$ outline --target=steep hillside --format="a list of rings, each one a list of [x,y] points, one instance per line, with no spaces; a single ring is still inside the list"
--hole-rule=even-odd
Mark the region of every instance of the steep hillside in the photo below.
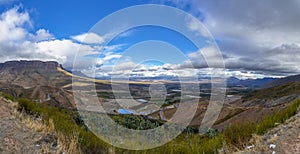
[[[17,111],[18,104],[9,100],[4,99],[0,95],[0,120],[1,118],[0,125],[0,153],[43,153],[64,153],[63,148],[58,141],[57,136],[53,130],[49,127],[43,124],[41,119],[33,119]]]
[[[238,80],[240,79],[233,77],[231,77],[227,79],[227,84],[229,87],[234,86],[242,86],[252,88],[260,88],[265,86],[272,82],[278,80],[275,78],[266,78],[258,79],[254,79]]]
[[[266,85],[267,88],[270,87],[278,86],[287,84],[295,82],[300,82],[300,73],[299,75],[289,76],[284,78],[278,79],[274,81],[273,81]]]
[[[63,89],[62,87],[68,84],[72,83],[71,76],[61,71],[62,69],[60,65],[56,62],[50,61],[46,62],[38,61],[8,61],[10,62],[0,63],[0,92],[4,93],[8,93],[16,98],[24,97],[36,102],[47,104],[58,107],[75,108],[73,99],[72,92]]]
[[[281,97],[287,96],[298,95],[300,94],[300,80],[296,80],[298,81],[289,82],[286,84],[280,84],[282,85],[267,88],[258,90],[255,90],[247,94],[243,97],[244,101],[248,101],[263,100],[265,101],[277,99]]]
[[[38,85],[48,86],[52,86],[57,87],[65,85],[67,83],[71,83],[71,77],[60,72],[57,68],[58,68],[62,67],[56,62],[51,61],[47,62],[37,61],[8,61],[10,62],[0,63],[0,83],[2,83],[21,86],[26,89],[31,88]]]

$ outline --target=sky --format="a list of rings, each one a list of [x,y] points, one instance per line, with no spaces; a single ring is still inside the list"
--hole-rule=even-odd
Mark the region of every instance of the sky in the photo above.
[[[237,77],[241,79],[269,77],[281,77],[291,75],[300,74],[300,1],[296,0],[283,1],[279,0],[249,0],[245,1],[235,0],[222,1],[212,0],[192,0],[188,1],[180,0],[162,0],[92,1],[67,0],[63,1],[54,0],[34,1],[0,0],[0,62],[12,60],[55,60],[62,64],[64,68],[81,71],[87,75],[93,76],[95,71],[97,77],[107,77],[113,75],[124,75],[154,77],[175,76],[179,71],[181,75],[188,77],[196,72],[197,75],[205,77],[212,74],[214,68],[208,68],[206,61],[208,56],[211,61],[217,63],[219,57],[215,56],[216,48],[220,50],[225,66],[227,75]],[[197,47],[187,36],[172,29],[160,26],[146,25],[129,29],[117,34],[113,34],[123,27],[116,24],[122,21],[125,27],[132,20],[130,15],[126,16],[111,24],[97,31],[97,23],[118,10],[142,4],[159,4],[173,7],[192,15],[197,21],[186,18],[181,21],[178,14],[171,14],[171,18],[165,18],[164,13],[153,18],[159,18],[178,27],[183,27],[197,38],[200,42]],[[192,63],[194,72],[191,74],[191,67],[187,65]],[[106,33],[100,33],[104,29],[111,29]],[[73,65],[75,60],[79,61],[77,67]],[[144,15],[142,9],[138,14]],[[218,47],[213,46],[214,42]],[[201,22],[201,26],[196,22]]]

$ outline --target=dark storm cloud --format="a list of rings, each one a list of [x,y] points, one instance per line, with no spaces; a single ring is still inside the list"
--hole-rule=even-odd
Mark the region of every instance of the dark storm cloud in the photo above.
[[[228,0],[224,1],[216,0],[193,0],[188,2],[181,0],[174,0],[172,2],[183,8],[191,8],[191,13],[200,17],[214,37],[218,39],[218,44],[222,52],[227,57],[224,57],[227,69],[256,71],[271,74],[296,74],[300,73],[300,45],[300,0],[290,0],[286,1],[280,0],[249,0],[245,1],[237,0]],[[202,64],[197,67],[206,67]]]

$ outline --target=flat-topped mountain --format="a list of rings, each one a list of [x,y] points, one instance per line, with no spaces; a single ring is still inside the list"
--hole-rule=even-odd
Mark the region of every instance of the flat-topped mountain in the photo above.
[[[24,69],[38,69],[42,71],[49,71],[53,72],[59,65],[57,62],[53,61],[49,61],[45,62],[41,61],[28,61],[22,60],[20,61],[9,61],[4,63],[0,63],[0,70],[11,70],[18,71]]]
[[[16,98],[24,97],[36,102],[48,104],[55,106],[63,106],[69,108],[74,107],[72,92],[64,90],[62,87],[68,84],[72,83],[71,76],[65,73],[60,64],[56,62],[52,61],[45,62],[41,61],[25,61],[9,61],[4,63],[0,63],[0,91],[6,93],[10,94]]]
[[[55,87],[64,85],[67,82],[71,83],[71,77],[57,70],[62,67],[57,62],[51,61],[46,62],[38,61],[25,61],[21,60],[23,61],[9,61],[4,63],[0,63],[0,83],[4,83],[9,84],[21,86],[25,88],[29,88],[33,87],[37,85],[50,86],[55,86]]]

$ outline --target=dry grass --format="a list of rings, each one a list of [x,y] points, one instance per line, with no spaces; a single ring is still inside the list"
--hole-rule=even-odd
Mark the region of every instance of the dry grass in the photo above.
[[[71,139],[66,137],[64,134],[58,133],[55,132],[55,126],[53,120],[54,119],[49,119],[49,120],[48,124],[45,124],[45,123],[41,117],[35,118],[23,112],[17,112],[17,110],[15,110],[16,112],[16,116],[19,117],[20,121],[24,124],[25,124],[26,128],[33,130],[36,132],[41,132],[45,134],[56,134],[57,138],[58,145],[60,145],[61,150],[59,151],[64,151],[65,153],[72,154],[81,154],[78,143],[78,135],[73,135],[73,138]],[[45,144],[47,145],[42,145],[42,146],[41,150],[46,153],[51,153],[51,145],[49,144]]]
[[[64,145],[63,148],[65,152],[65,153],[76,154],[82,154],[80,147],[80,145],[78,145],[78,135],[76,135],[74,134],[71,139],[66,137],[64,134],[60,133],[58,133],[58,144],[60,145]]]
[[[15,102],[8,100],[9,102],[9,106],[10,110],[14,116],[18,118],[18,120],[26,126],[26,128],[27,128],[34,131],[34,132],[51,133],[55,130],[51,128],[44,124],[43,119],[39,117],[35,118],[27,114],[22,111],[23,112],[18,112],[18,108],[19,106],[17,102]]]
[[[29,115],[22,111],[20,113],[18,110],[19,106],[18,102],[16,102],[9,100],[5,100],[6,104],[7,103],[10,110],[10,111],[14,117],[16,117],[18,121],[28,129],[34,131],[32,132],[41,133],[45,135],[48,134],[55,134],[54,129],[53,120],[49,120],[49,125],[46,125],[41,117],[36,117]],[[53,153],[53,151],[51,143],[47,143],[49,144],[42,144],[40,149],[42,153]],[[56,147],[58,148],[57,151],[65,151],[64,144],[57,144],[59,145],[63,145],[62,147],[60,146]],[[18,125],[19,128],[22,128],[22,126]],[[41,136],[40,140],[42,138]]]
[[[300,100],[292,102],[287,108],[264,118],[260,123],[256,124],[252,122],[248,122],[236,124],[233,124],[226,128],[225,131],[212,138],[205,136],[196,135],[194,134],[189,136],[181,135],[171,142],[161,147],[145,151],[130,151],[122,149],[115,149],[117,153],[216,153],[217,151],[225,153],[232,153],[250,145],[254,145],[254,148],[248,149],[237,153],[250,153],[260,151],[267,152],[268,148],[260,144],[264,142],[260,136],[253,134],[258,134],[263,133],[274,127],[274,123],[278,122],[282,123],[290,117],[294,115],[298,106],[300,105]],[[26,111],[26,114],[30,115],[28,121],[24,120],[30,128],[31,127],[39,125],[32,121],[36,121],[39,123],[47,123],[47,129],[38,128],[41,131],[55,131],[60,145],[63,145],[63,148],[66,153],[100,153],[115,152],[111,147],[102,141],[76,122],[74,118],[75,116],[73,112],[44,105],[20,99],[19,103],[22,109]],[[44,120],[35,120],[38,114]],[[188,138],[188,141],[185,139]]]

